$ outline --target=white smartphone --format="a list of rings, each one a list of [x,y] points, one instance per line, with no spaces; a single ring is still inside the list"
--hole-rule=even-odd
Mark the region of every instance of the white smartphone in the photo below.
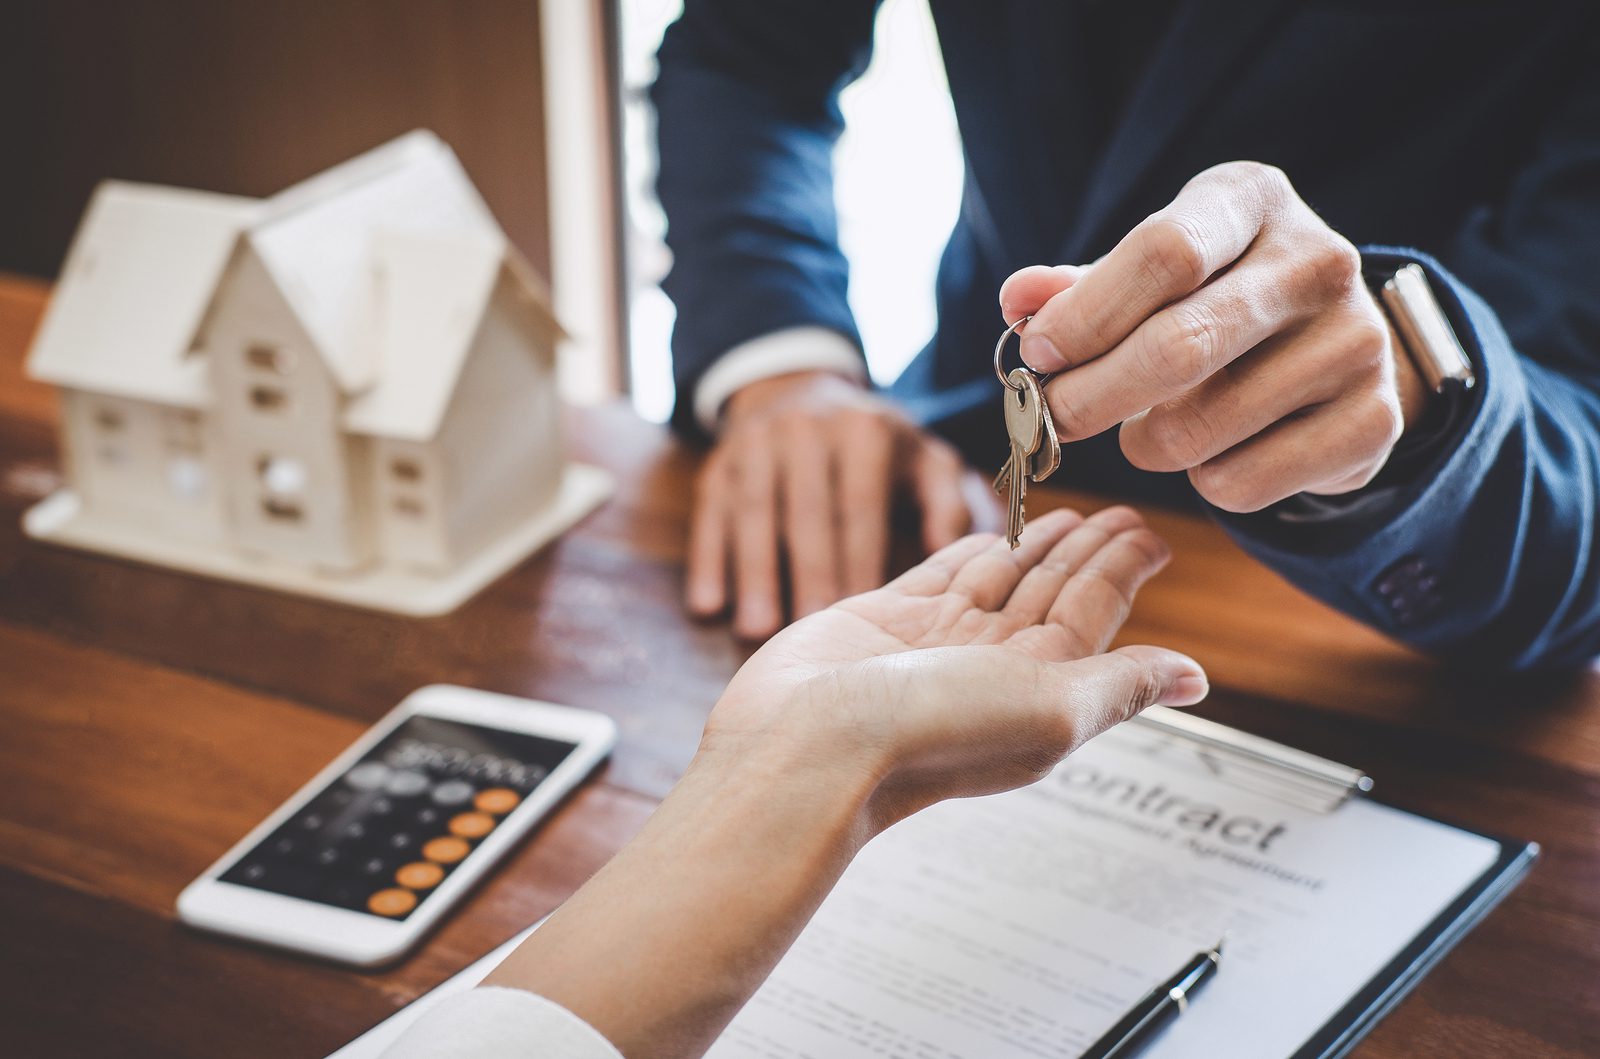
[[[176,903],[181,920],[198,927],[363,966],[379,965],[404,953],[503,855],[607,756],[616,739],[615,723],[603,714],[453,686],[422,688],[409,696],[184,890]]]

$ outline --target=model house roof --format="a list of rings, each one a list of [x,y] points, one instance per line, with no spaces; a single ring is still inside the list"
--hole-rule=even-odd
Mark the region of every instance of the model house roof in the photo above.
[[[192,339],[240,233],[261,214],[258,200],[166,187],[110,181],[98,186],[74,240],[50,304],[29,354],[28,371],[35,377],[57,385],[187,406],[201,406],[207,399],[206,369],[201,357],[188,356]]]
[[[385,229],[504,241],[500,229],[451,150],[433,134],[418,130],[272,196],[267,216],[246,235],[315,342],[344,392],[355,394],[376,382],[380,357],[375,326],[378,234]]]
[[[346,407],[345,426],[356,433],[424,440],[436,434],[505,260],[506,244],[501,237],[392,230],[377,233],[372,250],[376,275],[373,333],[381,360],[378,382]]]
[[[188,354],[203,338],[204,319],[226,282],[227,266],[241,244],[254,249],[348,399],[343,424],[352,432],[424,440],[436,434],[496,285],[505,277],[518,295],[514,304],[552,337],[559,334],[542,285],[508,242],[450,148],[431,133],[417,130],[262,200],[108,181],[96,191],[29,359],[33,375],[59,385],[199,407],[208,401],[206,358]]]

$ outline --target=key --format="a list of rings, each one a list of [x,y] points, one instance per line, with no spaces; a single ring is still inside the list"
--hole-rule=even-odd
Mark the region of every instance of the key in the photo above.
[[[1042,439],[1040,448],[1033,458],[1030,478],[1034,482],[1039,483],[1045,481],[1059,469],[1061,460],[1061,446],[1043,390],[1050,377],[1046,376],[1035,380],[1039,390],[1039,399]]]
[[[1013,550],[1017,547],[1024,527],[1026,487],[1034,472],[1033,457],[1041,448],[1045,426],[1042,393],[1035,378],[1026,369],[1017,368],[1007,377],[1008,385],[1003,396],[1004,409],[1010,452],[994,483],[997,492],[1004,490],[1007,497],[1007,542]]]
[[[1017,477],[1027,478],[1026,474],[1014,474],[1019,461],[1018,444],[1011,437],[1011,407],[1027,401],[1027,393],[1007,387],[1002,397],[1006,426],[1006,459],[994,481],[994,491],[1006,497],[1006,541],[1014,541],[1013,527],[1018,534],[1022,531],[1016,524],[1016,508],[1020,499],[1013,495],[1019,490],[1026,490],[1026,485],[1016,482]]]

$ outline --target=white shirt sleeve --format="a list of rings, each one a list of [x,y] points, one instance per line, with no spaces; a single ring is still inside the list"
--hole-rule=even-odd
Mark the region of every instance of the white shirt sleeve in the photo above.
[[[507,987],[482,986],[443,998],[421,1015],[383,1054],[383,1059],[435,1059],[444,1055],[457,1059],[624,1059],[620,1052],[600,1033],[576,1015],[555,1002],[531,992]]]
[[[737,391],[754,382],[779,375],[808,370],[826,370],[864,381],[868,375],[862,355],[852,342],[837,332],[823,327],[805,326],[776,331],[739,344],[726,352],[701,376],[693,396],[693,408],[697,422],[709,433],[716,433],[724,405]]]

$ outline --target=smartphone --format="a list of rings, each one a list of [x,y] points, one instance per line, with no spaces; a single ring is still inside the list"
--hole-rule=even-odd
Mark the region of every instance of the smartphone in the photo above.
[[[408,697],[184,890],[176,903],[180,919],[201,928],[362,966],[378,965],[402,955],[556,804],[604,760],[616,741],[615,723],[603,714],[453,686],[421,688]]]

